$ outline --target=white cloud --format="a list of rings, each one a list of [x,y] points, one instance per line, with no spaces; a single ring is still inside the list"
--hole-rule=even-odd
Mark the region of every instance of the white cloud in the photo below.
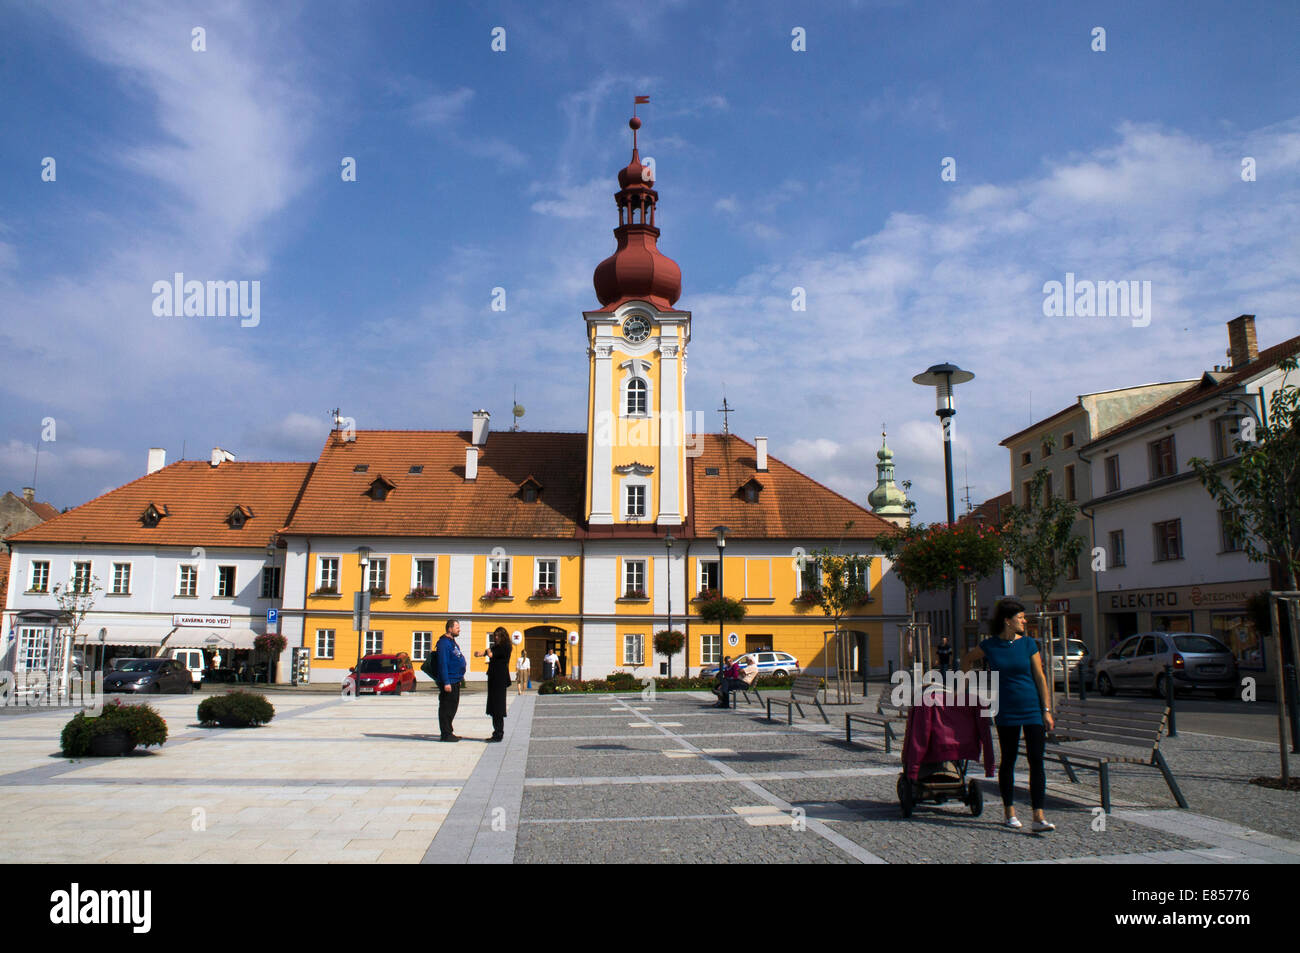
[[[411,106],[411,115],[414,122],[430,125],[440,125],[459,118],[475,95],[474,89],[463,87],[447,92],[438,92],[427,95]]]

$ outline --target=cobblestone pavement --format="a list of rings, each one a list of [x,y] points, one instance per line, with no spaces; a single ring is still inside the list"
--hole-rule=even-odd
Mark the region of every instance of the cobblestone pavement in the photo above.
[[[996,780],[983,778],[983,765],[971,762],[971,776],[982,788],[987,807],[979,818],[958,802],[919,805],[909,820],[900,816],[895,785],[901,766],[898,750],[885,755],[878,730],[864,729],[850,745],[843,737],[844,706],[828,707],[829,726],[809,707],[807,719],[769,722],[757,705],[720,712],[705,693],[663,694],[648,699],[637,695],[537,699],[514,860],[527,863],[784,862],[1211,863],[1300,862],[1300,800],[1248,784],[1249,777],[1277,773],[1277,748],[1253,741],[1184,732],[1160,745],[1191,807],[1179,811],[1159,771],[1139,766],[1116,766],[1112,772],[1113,812],[1101,816],[1097,773],[1079,771],[1080,783],[1070,783],[1062,768],[1049,764],[1047,812],[1058,828],[1046,835],[1004,828]],[[1028,820],[1027,767],[1021,761],[1016,798],[1021,816]],[[872,699],[853,708],[874,708]]]

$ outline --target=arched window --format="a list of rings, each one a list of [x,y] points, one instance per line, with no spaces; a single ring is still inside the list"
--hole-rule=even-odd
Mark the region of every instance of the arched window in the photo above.
[[[646,381],[640,378],[632,378],[628,383],[626,392],[627,396],[626,415],[645,415],[647,411],[647,396],[648,390]]]

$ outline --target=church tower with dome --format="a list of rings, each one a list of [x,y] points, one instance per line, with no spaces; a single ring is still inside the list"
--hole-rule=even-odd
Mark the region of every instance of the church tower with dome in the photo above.
[[[910,526],[911,513],[906,495],[895,483],[895,472],[892,451],[887,447],[886,435],[882,430],[882,446],[877,452],[877,462],[878,480],[877,487],[868,494],[868,503],[873,513],[897,526],[905,528]]]
[[[687,518],[687,500],[684,383],[686,353],[691,334],[691,313],[674,308],[681,291],[681,269],[658,249],[657,196],[652,167],[642,164],[636,139],[642,121],[635,116],[628,122],[633,132],[632,157],[618,175],[616,251],[597,266],[592,280],[601,309],[584,313],[589,359],[587,450],[586,520],[589,526],[611,526],[611,532],[637,532],[643,527],[682,525]]]

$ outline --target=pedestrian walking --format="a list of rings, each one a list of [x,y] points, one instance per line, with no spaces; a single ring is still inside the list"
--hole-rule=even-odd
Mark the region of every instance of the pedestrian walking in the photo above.
[[[527,654],[526,649],[521,648],[521,652],[516,664],[516,676],[517,694],[522,694],[524,690],[526,680],[528,684],[527,687],[531,690],[530,668],[531,664]]]
[[[548,681],[556,677],[558,670],[559,662],[559,658],[555,651],[554,647],[550,647],[543,659],[543,679]]]
[[[949,644],[946,636],[941,639],[941,641],[935,650],[938,663],[939,672],[947,672],[950,668],[953,650]]]
[[[444,634],[436,645],[438,682],[440,687],[439,698],[439,713],[440,741],[445,742],[456,742],[461,739],[453,733],[453,721],[458,709],[461,686],[464,680],[466,661],[456,640],[460,632],[459,621],[447,620]]]
[[[1036,833],[1052,831],[1056,827],[1044,818],[1045,788],[1044,753],[1046,734],[1054,725],[1037,641],[1025,635],[1027,625],[1024,605],[1013,598],[1004,598],[996,604],[990,625],[991,635],[962,658],[963,673],[983,658],[997,677],[998,712],[995,718],[1001,756],[998,777],[1004,808],[1004,825],[1015,830],[1023,826],[1016,816],[1014,804],[1014,772],[1021,736],[1023,732],[1029,765],[1030,795],[1033,817],[1032,830]]]
[[[509,660],[512,648],[508,631],[503,627],[497,627],[492,633],[489,646],[485,651],[476,653],[474,657],[485,657],[488,661],[487,673],[488,693],[486,712],[493,720],[493,733],[488,742],[501,742],[503,738],[507,690],[510,681]]]

